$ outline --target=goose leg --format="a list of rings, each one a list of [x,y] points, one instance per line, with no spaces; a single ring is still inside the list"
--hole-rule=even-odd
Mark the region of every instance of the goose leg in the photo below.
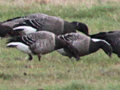
[[[32,55],[28,54],[29,55],[29,59],[27,59],[31,61],[33,59]]]
[[[79,61],[80,59],[80,57],[78,57],[77,56],[76,61]]]
[[[65,51],[70,59],[73,57],[70,52],[66,49],[64,48]],[[75,57],[76,61],[79,61],[80,57],[76,57],[76,59]]]
[[[73,57],[71,56],[67,56],[71,59]]]
[[[37,55],[38,57],[39,62],[41,59],[41,55],[40,54]]]

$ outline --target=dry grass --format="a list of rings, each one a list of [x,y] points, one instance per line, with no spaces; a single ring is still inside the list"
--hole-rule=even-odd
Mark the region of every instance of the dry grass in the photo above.
[[[49,4],[62,5],[72,5],[81,4],[79,5],[83,4],[90,5],[94,5],[98,3],[106,4],[104,3],[111,1],[120,2],[120,0],[0,0],[0,3],[3,4],[7,4],[20,5],[24,5],[22,6],[26,5],[30,5],[35,3],[40,4]]]

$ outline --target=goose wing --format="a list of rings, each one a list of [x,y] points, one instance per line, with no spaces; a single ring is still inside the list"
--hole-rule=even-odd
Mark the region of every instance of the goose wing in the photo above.
[[[54,40],[50,41],[52,40],[44,39],[40,39],[42,40],[38,40],[34,43],[30,45],[30,48],[34,54],[38,53],[45,54],[50,52],[54,50],[55,46],[55,44]]]
[[[37,53],[45,54],[54,50],[55,46],[55,35],[52,33],[45,31],[37,31],[39,32],[29,34],[22,37],[24,41],[28,46],[29,44],[30,49],[36,54]]]
[[[70,33],[63,35],[59,35],[58,37],[66,41],[73,42],[78,40],[81,41],[85,39],[89,38],[89,37],[83,34],[79,33]]]

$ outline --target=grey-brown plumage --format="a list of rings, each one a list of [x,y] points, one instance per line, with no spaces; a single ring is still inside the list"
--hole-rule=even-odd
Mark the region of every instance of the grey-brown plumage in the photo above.
[[[2,23],[1,25],[9,26],[13,28],[14,28],[18,27],[22,25],[23,27],[23,25],[30,26],[36,29],[38,30],[36,31],[49,31],[55,33],[57,35],[59,35],[72,32],[76,32],[76,30],[80,31],[86,34],[88,34],[88,28],[86,24],[79,22],[74,22],[76,23],[72,22],[73,23],[63,20],[62,18],[54,16],[46,15],[48,14],[38,13],[34,13],[36,14],[32,14],[22,17],[18,17],[11,19],[7,20],[3,22]],[[19,30],[18,30],[19,32],[21,31]]]
[[[1,22],[1,25],[13,27],[14,25],[22,23],[26,20],[34,19],[42,17],[41,18],[47,17],[48,15],[47,14],[39,13],[34,13],[36,14],[31,14],[26,16],[11,18],[13,19],[9,19],[5,21]]]
[[[82,56],[90,54],[95,52],[100,49],[100,48],[104,50],[104,51],[107,55],[111,56],[112,50],[112,49],[109,43],[104,40],[98,39],[94,39],[87,36],[81,33],[70,33],[63,35],[59,35],[59,39],[60,38],[69,42],[78,50],[79,54],[79,56]],[[68,55],[66,52],[65,53],[63,49],[58,49],[60,50],[57,50],[60,54],[68,56],[71,58],[72,57],[69,53]]]
[[[64,32],[64,20],[58,17],[52,16],[47,16],[49,15],[42,17],[41,16],[38,18],[26,20],[26,21],[22,23],[25,23],[30,26],[32,26],[32,27],[37,29],[37,31],[44,31],[42,30],[52,32],[58,35],[61,34],[65,33]]]
[[[95,38],[101,39],[105,40],[110,43],[113,49],[113,53],[117,54],[117,55],[120,59],[120,47],[119,49],[120,45],[120,31],[111,31],[107,32],[101,32],[97,34],[90,35],[90,37]]]
[[[41,55],[42,54],[46,54],[51,52],[57,49],[63,48],[67,50],[70,54],[78,60],[79,58],[77,49],[75,48],[69,43],[59,38],[54,34],[50,32],[44,31],[38,31],[40,32],[32,33],[27,35],[21,36],[23,37],[19,37],[13,38],[8,40],[8,45],[6,46],[11,47],[15,47],[23,52],[27,53],[29,56],[29,60],[33,59],[32,58],[32,54],[37,55],[40,61]]]

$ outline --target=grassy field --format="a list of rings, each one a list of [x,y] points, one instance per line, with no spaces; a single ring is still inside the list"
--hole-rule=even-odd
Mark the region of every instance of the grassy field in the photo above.
[[[30,61],[26,60],[28,59],[27,55],[15,49],[6,48],[6,42],[7,38],[0,40],[0,90],[120,90],[120,60],[114,53],[110,59],[102,50],[100,50],[95,53],[83,57],[82,56],[80,61],[76,61],[73,57],[70,61],[70,59],[59,54],[57,52],[53,52],[49,54],[42,56],[42,58],[40,62],[38,60],[36,56],[34,56],[34,61]],[[42,3],[38,0],[35,1],[37,2],[28,2],[29,0],[25,3],[24,0],[20,0],[23,1],[24,2],[8,0],[10,2],[4,1],[0,1],[0,21],[3,21],[7,19],[12,18],[19,16],[22,16],[33,13],[44,13],[60,17],[68,21],[79,21],[87,24],[88,25],[90,34],[98,33],[99,32],[104,31],[119,30],[120,28],[120,2],[112,1],[112,0],[108,2],[108,0],[85,0],[87,1],[81,0],[82,1],[76,0],[72,5],[72,1],[68,3],[68,0],[64,0],[54,3],[49,2],[45,3]]]

